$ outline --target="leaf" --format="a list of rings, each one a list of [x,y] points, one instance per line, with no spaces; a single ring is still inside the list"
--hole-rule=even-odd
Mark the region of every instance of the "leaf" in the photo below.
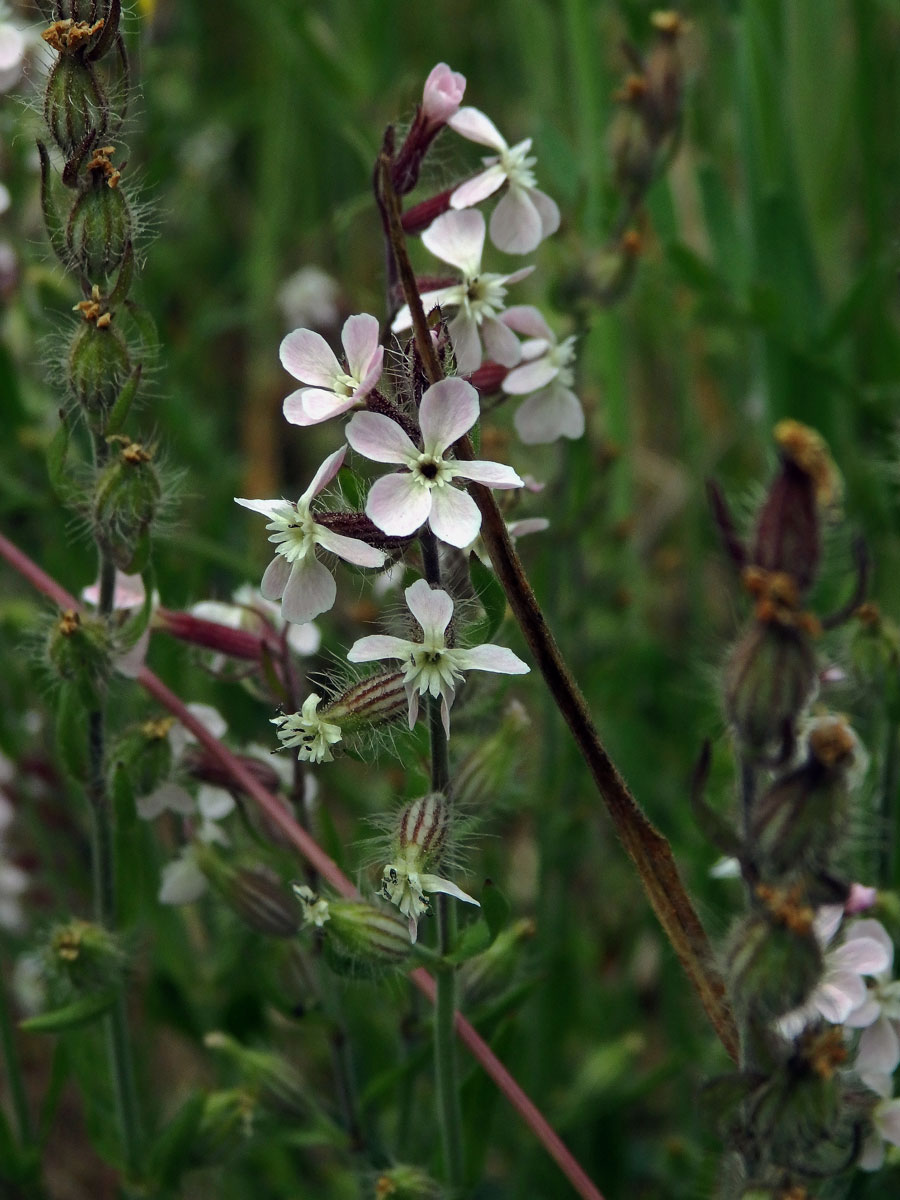
[[[139,363],[125,381],[111,410],[107,421],[105,431],[107,436],[117,433],[122,427],[129,413],[141,382],[143,364]]]
[[[107,991],[82,997],[63,1007],[25,1019],[19,1023],[22,1030],[31,1033],[58,1033],[81,1027],[95,1021],[111,1009],[116,999],[116,991]]]
[[[89,768],[87,751],[88,739],[88,728],[87,711],[78,691],[77,685],[65,682],[60,686],[57,698],[55,729],[56,743],[61,763],[68,774],[76,781],[83,782],[87,777]]]
[[[169,1189],[174,1187],[182,1174],[195,1164],[194,1149],[198,1127],[203,1116],[206,1098],[203,1092],[198,1091],[191,1095],[161,1132],[149,1150],[148,1157],[149,1174],[159,1187]]]
[[[69,493],[70,483],[65,467],[69,443],[69,430],[65,419],[61,412],[60,425],[51,439],[47,449],[47,463],[48,473],[51,485],[59,497],[64,500]]]
[[[470,575],[473,586],[485,611],[485,616],[471,629],[472,645],[479,645],[490,641],[503,621],[506,611],[507,602],[505,592],[494,574],[474,553],[470,558]]]

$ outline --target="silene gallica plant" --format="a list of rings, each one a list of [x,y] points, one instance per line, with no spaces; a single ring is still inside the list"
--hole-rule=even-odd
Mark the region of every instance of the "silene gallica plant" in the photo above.
[[[612,212],[608,241],[582,274],[577,325],[526,302],[545,244],[567,218],[543,184],[532,137],[513,142],[469,98],[465,77],[442,62],[428,73],[411,121],[386,128],[371,176],[386,265],[382,309],[291,331],[270,352],[297,386],[283,397],[279,436],[313,466],[262,497],[235,497],[265,570],[220,598],[172,608],[155,575],[176,493],[203,492],[204,482],[171,468],[150,382],[161,348],[138,288],[151,246],[124,142],[133,90],[131,32],[118,0],[68,0],[48,5],[39,49],[14,25],[0,25],[0,52],[33,57],[29,78],[43,87],[37,156],[43,221],[70,311],[55,318],[50,379],[58,422],[45,447],[53,491],[97,559],[96,581],[75,598],[3,534],[0,554],[56,607],[39,637],[54,740],[52,786],[72,798],[65,831],[84,870],[54,878],[40,919],[22,901],[61,854],[40,824],[50,802],[14,756],[0,758],[0,839],[20,823],[41,851],[30,866],[0,860],[4,976],[0,1009],[7,1080],[0,1132],[0,1178],[11,1196],[59,1196],[49,1132],[65,1104],[75,1109],[117,1195],[476,1197],[519,1195],[513,1139],[494,1135],[484,1071],[558,1166],[550,1194],[611,1195],[572,1109],[540,1088],[532,1101],[501,1060],[525,1063],[514,1037],[515,1015],[547,982],[524,966],[537,922],[515,908],[516,847],[491,836],[515,789],[534,791],[526,747],[561,713],[645,895],[714,1034],[701,1096],[706,1138],[722,1140],[696,1175],[721,1200],[826,1198],[882,1167],[900,1143],[900,1106],[891,1079],[900,1062],[900,984],[894,983],[891,896],[853,875],[848,847],[865,807],[867,756],[848,716],[828,709],[829,688],[841,675],[829,638],[855,660],[890,658],[893,630],[866,599],[870,555],[841,525],[839,472],[820,433],[790,417],[774,425],[779,464],[746,541],[719,485],[709,484],[712,520],[752,611],[722,670],[726,730],[713,748],[697,730],[692,814],[744,896],[730,932],[711,944],[665,838],[648,819],[611,760],[519,558],[516,539],[554,531],[534,501],[548,481],[529,472],[589,435],[576,362],[587,310],[606,310],[628,297],[648,228],[647,195],[675,157],[682,132],[684,19],[672,11],[653,14],[646,52],[626,44],[630,66],[610,133]],[[146,664],[158,643],[192,647],[189,665],[204,699],[185,704]],[[826,543],[851,548],[855,566],[834,613],[813,612]],[[423,196],[450,144],[470,172]],[[591,1162],[587,1171],[541,1112],[544,1105]],[[502,889],[486,877],[485,860],[514,886]],[[463,1072],[460,1043],[475,1057],[478,1073]]]

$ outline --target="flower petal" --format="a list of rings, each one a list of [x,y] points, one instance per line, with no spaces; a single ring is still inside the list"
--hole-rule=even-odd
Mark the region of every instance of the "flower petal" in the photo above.
[[[316,524],[316,542],[325,550],[335,554],[342,559],[359,566],[377,568],[384,564],[385,554],[380,550],[359,539],[339,534],[323,526]]]
[[[287,335],[281,342],[279,353],[282,364],[289,373],[303,383],[331,389],[337,376],[342,373],[338,360],[326,341],[320,334],[308,329],[298,329]]]
[[[274,514],[281,511],[288,506],[287,501],[275,499],[273,500],[268,500],[240,498],[235,497],[234,501],[240,505],[250,510],[265,516],[271,519]]]
[[[540,214],[532,200],[530,190],[522,187],[511,186],[495,207],[490,219],[489,230],[491,240],[496,247],[506,253],[515,254],[529,253],[539,245],[542,237],[542,223]]]
[[[454,651],[454,662],[463,670],[479,670],[507,674],[522,674],[530,672],[530,667],[508,648],[490,644],[484,644],[472,648]]]
[[[343,327],[341,338],[350,373],[355,378],[361,380],[368,371],[375,356],[383,357],[383,348],[379,344],[379,324],[376,318],[369,314],[363,313],[349,316]]]
[[[426,314],[439,307],[456,307],[462,302],[466,290],[463,284],[455,284],[423,293],[421,297],[423,308]],[[408,305],[403,305],[395,316],[391,325],[392,332],[399,332],[411,327],[412,323],[411,313]]]
[[[447,592],[439,588],[432,588],[426,580],[420,578],[406,589],[404,595],[410,611],[422,629],[426,637],[442,638],[453,614],[453,601]]]
[[[560,223],[560,209],[553,199],[538,189],[529,189],[529,195],[540,216],[542,225],[542,239],[546,239],[558,230]]]
[[[191,903],[197,900],[207,890],[207,879],[196,863],[192,850],[189,846],[180,857],[163,868],[161,884],[157,899],[164,904],[177,905]]]
[[[894,951],[894,945],[889,934],[880,921],[872,918],[867,918],[852,922],[848,928],[848,938],[866,937],[874,939],[883,947],[888,957],[888,961],[884,971],[889,973],[893,965]]]
[[[270,563],[265,572],[260,585],[260,591],[264,598],[271,601],[277,601],[281,599],[291,573],[291,564],[281,555],[277,555]]]
[[[306,505],[334,479],[343,463],[348,446],[344,445],[325,459],[318,469],[312,481],[298,502],[298,506]]]
[[[443,893],[463,901],[480,907],[480,903],[457,886],[453,882],[431,874],[419,874],[419,879],[423,889],[430,893]]]
[[[861,1033],[857,1056],[854,1068],[858,1073],[873,1074],[892,1074],[900,1061],[900,1042],[895,1029],[890,1021],[882,1016]]]
[[[455,210],[467,209],[479,203],[498,190],[504,183],[506,179],[506,173],[503,167],[498,163],[494,163],[470,179],[463,182],[451,193],[450,200],[451,208]]]
[[[461,309],[448,325],[448,330],[453,347],[457,369],[460,374],[467,375],[478,369],[482,361],[482,349],[477,326],[475,319]]]
[[[348,397],[342,398],[333,393],[320,389],[304,389],[301,395],[301,405],[306,418],[305,425],[316,424],[346,412],[358,402],[356,393]],[[287,400],[282,408],[286,415],[286,408]],[[291,423],[302,424],[297,421]]]
[[[559,368],[545,355],[533,361],[525,363],[512,369],[502,382],[502,388],[506,393],[514,395],[526,395],[545,387],[559,374]]]
[[[859,975],[846,973],[830,977],[818,985],[811,1000],[823,1018],[833,1024],[842,1024],[849,1014],[865,1000],[866,989]]]
[[[483,112],[472,106],[468,106],[461,109],[451,117],[448,123],[452,129],[461,136],[471,141],[488,146],[498,151],[502,151],[508,148],[508,144],[492,121]]]
[[[284,619],[297,624],[305,624],[332,607],[336,597],[336,586],[332,573],[311,553],[294,564],[283,594],[281,611]]]
[[[467,277],[475,276],[480,270],[486,230],[484,216],[477,210],[467,209],[460,211],[449,211],[439,216],[422,234],[422,242],[431,253],[459,269]]]
[[[841,945],[828,953],[829,966],[833,966],[840,971],[851,971],[860,975],[875,975],[884,970],[890,964],[890,956],[885,946],[874,938],[869,936],[860,936],[854,931],[853,935]]]
[[[512,467],[500,463],[478,460],[460,460],[458,467],[454,467],[454,476],[472,480],[490,487],[504,489],[523,487],[524,482]]]
[[[455,377],[441,380],[428,388],[423,394],[419,411],[419,419],[426,453],[440,455],[470,429],[477,419],[479,412],[478,392],[470,383]]]
[[[582,437],[585,427],[584,412],[578,399],[572,391],[557,382],[527,398],[518,409],[514,417],[514,428],[525,445],[550,443],[562,437],[573,439]]]
[[[225,789],[208,785],[203,785],[198,789],[197,802],[197,808],[203,818],[208,821],[215,821],[220,820],[229,815],[236,807],[236,803],[232,795]]]
[[[397,637],[386,635],[370,635],[356,641],[350,649],[347,656],[348,660],[355,663],[374,661],[385,659],[396,659],[403,660],[409,657],[415,648],[416,644]]]
[[[316,420],[307,413],[303,404],[304,395],[312,389],[303,388],[291,393],[283,402],[282,409],[284,417],[290,423],[302,427],[306,427],[316,423]],[[323,393],[333,398],[333,392]]]
[[[448,485],[434,490],[432,494],[432,507],[429,523],[433,532],[440,540],[458,548],[468,546],[478,535],[481,525],[481,514],[471,496],[466,492]]]
[[[379,528],[390,535],[405,536],[413,533],[428,519],[432,509],[432,493],[426,488],[417,483],[409,472],[401,472],[382,477],[375,482],[370,490],[366,504],[366,513]]]
[[[506,309],[502,315],[501,320],[517,333],[530,338],[542,339],[551,344],[555,343],[556,338],[540,310],[532,305],[516,305]]]
[[[408,464],[417,460],[419,451],[399,424],[383,414],[367,412],[357,412],[347,425],[345,434],[350,446],[359,453],[376,462],[395,464]]]
[[[507,326],[497,319],[492,317],[486,317],[483,321],[481,330],[487,356],[502,366],[513,367],[521,361],[522,353],[521,344],[516,336]]]

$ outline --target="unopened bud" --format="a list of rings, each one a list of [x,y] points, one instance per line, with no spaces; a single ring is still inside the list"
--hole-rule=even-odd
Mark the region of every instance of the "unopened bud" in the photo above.
[[[136,796],[147,796],[157,789],[171,775],[172,761],[172,749],[168,734],[174,723],[174,718],[161,718],[133,725],[126,729],[111,749],[110,758],[112,764],[125,770]]]
[[[97,481],[94,502],[94,518],[98,535],[120,569],[129,570],[139,543],[149,527],[157,511],[161,496],[161,486],[158,473],[153,461],[154,449],[123,439],[116,439],[125,443],[101,473]]]
[[[78,919],[74,919],[53,929],[47,950],[47,961],[53,975],[67,984],[73,991],[81,993],[113,988],[120,982],[125,965],[125,956],[119,943],[112,933],[101,926]]]
[[[110,314],[101,314],[99,319],[86,318],[78,327],[70,347],[68,365],[68,381],[71,389],[95,432],[102,433],[105,427],[105,419],[118,397],[121,389],[131,371],[128,349],[124,340],[108,318]]]
[[[234,1038],[224,1032],[214,1031],[204,1037],[204,1044],[208,1047],[225,1053],[237,1068],[243,1081],[256,1096],[261,1106],[283,1117],[297,1119],[307,1117],[310,1111],[310,1100],[308,1092],[300,1076],[287,1060],[275,1053],[262,1050],[252,1050],[242,1045]]]
[[[360,729],[378,726],[406,717],[408,713],[408,700],[403,680],[403,671],[382,669],[353,684],[323,708],[322,716],[339,724],[344,732],[355,732]]]
[[[438,859],[445,845],[450,828],[450,810],[443,793],[434,792],[405,806],[400,812],[397,823],[395,841],[398,852],[408,860],[415,860],[421,869]]]
[[[317,896],[307,887],[294,885],[295,895],[303,907],[305,923],[322,929],[326,938],[326,945],[348,964],[377,968],[398,967],[410,956],[411,947],[407,922],[389,909],[377,908],[368,902],[345,899],[325,900]]]
[[[782,752],[790,746],[796,724],[816,691],[817,677],[815,656],[809,636],[803,629],[772,622],[754,621],[734,648],[726,667],[724,684],[726,712],[742,744],[743,751],[755,760],[764,759],[775,750]]]
[[[502,791],[522,757],[524,744],[531,721],[523,705],[518,700],[512,700],[505,707],[498,727],[481,741],[473,751],[463,759],[455,773],[454,784],[454,796],[466,807],[481,807]]]
[[[197,1165],[216,1164],[226,1159],[245,1141],[252,1135],[257,1104],[255,1097],[247,1089],[228,1089],[209,1093],[205,1098],[203,1113],[191,1146],[192,1159]]]
[[[821,950],[813,929],[813,910],[792,893],[760,888],[760,894],[766,906],[764,910],[752,913],[739,924],[733,936],[727,959],[731,993],[737,1006],[760,1020],[771,1021],[804,1004],[821,977],[823,966]]]
[[[44,104],[44,116],[52,138],[67,157],[91,139],[102,136],[107,124],[107,102],[92,65],[84,60],[83,56],[62,53],[51,70],[45,87]]]
[[[403,1164],[399,1164],[388,1169],[379,1176],[375,1185],[374,1200],[439,1200],[441,1193],[439,1185],[420,1168]]]
[[[48,644],[48,657],[59,678],[65,682],[74,684],[84,704],[90,707],[95,706],[102,695],[112,669],[110,638],[106,625],[102,620],[83,616],[75,610],[65,610],[51,629]]]
[[[70,213],[66,234],[68,248],[74,264],[85,277],[93,281],[113,274],[121,266],[132,238],[132,220],[128,202],[119,184],[119,172],[112,164],[111,157],[114,147],[101,147],[88,164],[88,178]]]
[[[208,843],[197,843],[194,848],[196,862],[213,887],[240,918],[251,928],[260,933],[276,937],[291,937],[299,930],[300,922],[296,907],[278,876],[270,869],[262,865],[236,866],[227,861]]]

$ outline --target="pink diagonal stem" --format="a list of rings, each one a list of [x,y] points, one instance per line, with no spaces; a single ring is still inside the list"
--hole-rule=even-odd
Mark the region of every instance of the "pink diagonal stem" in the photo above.
[[[293,818],[276,796],[260,784],[237,756],[207,730],[179,698],[148,668],[142,667],[136,681],[187,728],[230,775],[236,785],[256,802],[270,820],[309,863],[337,892],[349,898],[359,898],[359,893],[350,880],[320,846]],[[456,1011],[455,1025],[458,1037],[539,1140],[582,1200],[605,1200],[600,1192],[537,1107],[464,1016]],[[79,608],[76,599],[0,532],[0,555],[36,589],[61,608]],[[436,982],[424,968],[417,968],[408,976],[433,1005],[436,992]]]

